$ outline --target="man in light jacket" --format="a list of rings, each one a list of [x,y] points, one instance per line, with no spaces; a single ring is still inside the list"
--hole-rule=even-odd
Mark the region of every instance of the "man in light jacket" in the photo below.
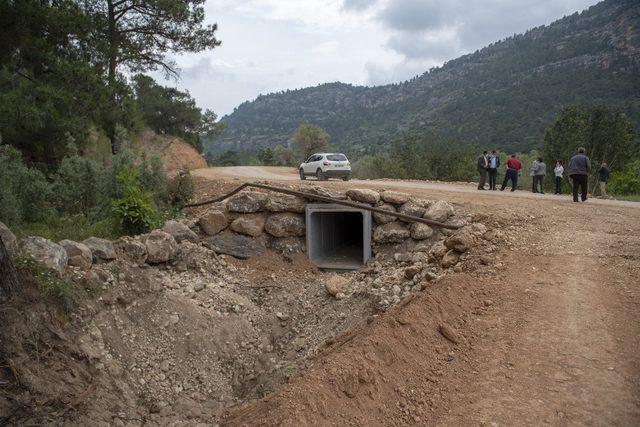
[[[540,156],[537,160],[537,168],[533,177],[533,187],[534,193],[538,192],[544,195],[544,179],[546,175],[546,165]]]
[[[577,153],[570,160],[568,166],[568,174],[572,182],[573,190],[573,201],[578,203],[578,186],[580,189],[581,199],[583,202],[587,200],[588,185],[588,175],[591,170],[591,164],[590,159],[586,156],[584,147],[579,147]]]

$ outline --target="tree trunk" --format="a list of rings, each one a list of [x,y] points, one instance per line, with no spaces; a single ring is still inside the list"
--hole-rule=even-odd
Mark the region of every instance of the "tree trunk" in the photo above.
[[[19,284],[16,269],[1,237],[0,240],[0,301],[3,301],[16,293],[19,288]]]
[[[110,92],[110,100],[111,102],[106,132],[111,141],[112,154],[116,154],[118,150],[116,146],[115,135],[116,122],[115,118],[116,100],[116,73],[118,50],[118,45],[116,24],[115,7],[112,0],[108,0],[108,33],[107,37],[108,49],[108,85]]]

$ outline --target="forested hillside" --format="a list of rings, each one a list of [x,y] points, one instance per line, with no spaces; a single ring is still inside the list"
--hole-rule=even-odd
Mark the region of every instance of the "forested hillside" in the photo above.
[[[469,142],[478,142],[480,146],[523,151],[540,147],[545,129],[562,107],[571,104],[602,104],[624,111],[636,126],[640,125],[640,5],[637,0],[606,0],[582,12],[565,17],[547,26],[542,26],[493,44],[473,53],[448,62],[406,82],[375,87],[361,87],[339,83],[330,83],[304,89],[259,96],[255,101],[243,103],[231,114],[221,119],[228,127],[207,149],[214,153],[231,149],[255,151],[262,147],[288,144],[295,129],[303,122],[319,126],[331,135],[333,146],[356,158],[375,152],[407,131],[418,130],[435,131],[445,138]]]

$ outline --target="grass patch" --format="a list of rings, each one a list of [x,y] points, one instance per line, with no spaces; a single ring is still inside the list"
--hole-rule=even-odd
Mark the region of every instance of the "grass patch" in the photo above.
[[[23,273],[30,274],[42,293],[44,297],[49,299],[56,303],[66,315],[76,307],[79,298],[79,294],[72,283],[62,278],[54,271],[49,269],[33,259],[29,257],[20,257],[14,260],[15,265],[19,272]]]
[[[66,239],[77,241],[81,241],[93,236],[107,239],[114,240],[121,236],[122,234],[112,218],[108,218],[98,221],[92,221],[82,215],[77,216],[55,217],[50,218],[43,222],[32,223],[28,223],[17,226],[14,231],[17,237],[21,238],[29,236],[40,236],[51,240],[55,242]]]

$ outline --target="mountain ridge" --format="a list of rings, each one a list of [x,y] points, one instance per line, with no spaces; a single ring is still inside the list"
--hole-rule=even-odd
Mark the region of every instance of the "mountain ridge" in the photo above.
[[[259,96],[253,101],[243,103],[222,120],[228,127],[207,150],[215,153],[230,149],[256,151],[260,148],[291,144],[291,135],[301,123],[319,125],[331,135],[333,146],[356,158],[377,151],[405,132],[435,130],[446,138],[510,150],[527,151],[539,145],[545,128],[559,109],[568,104],[605,104],[625,111],[636,125],[640,125],[640,5],[634,0],[605,0],[580,13],[576,12],[550,24],[536,27],[450,61],[404,82],[370,87],[335,82]]]

